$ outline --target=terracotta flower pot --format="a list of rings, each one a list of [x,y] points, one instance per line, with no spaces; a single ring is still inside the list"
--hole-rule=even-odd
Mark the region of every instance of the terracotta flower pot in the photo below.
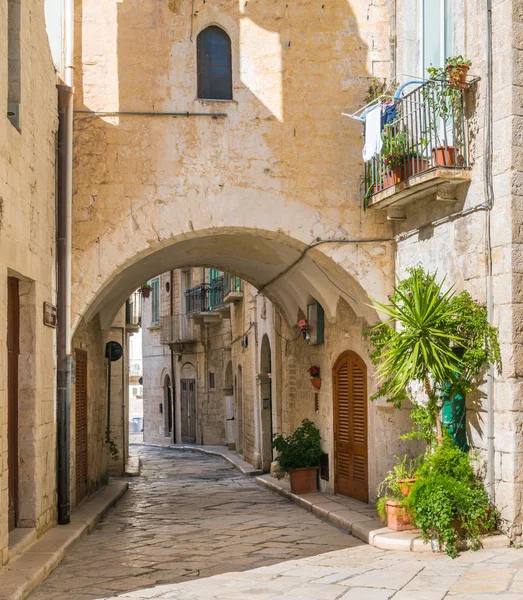
[[[468,65],[448,65],[446,68],[449,75],[449,84],[455,87],[459,87],[459,89],[466,89],[467,85],[467,74],[470,68]],[[454,75],[450,74],[454,70]]]
[[[403,166],[396,166],[389,170],[383,172],[383,189],[390,187],[399,183],[405,178],[405,171]]]
[[[407,479],[398,479],[397,481],[400,487],[403,497],[407,497],[410,493],[412,486],[417,480],[417,478],[411,478]]]
[[[319,467],[309,467],[305,468],[301,468],[293,470],[289,472],[291,487],[291,492],[295,494],[300,494],[313,493],[317,491],[317,476]]]
[[[319,390],[321,389],[321,378],[319,377],[312,377],[310,380],[313,387]]]
[[[141,290],[143,298],[147,298],[149,297],[151,292],[151,288],[142,288]]]
[[[406,170],[407,178],[417,174],[429,169],[429,161],[425,158],[409,158],[406,162]]]
[[[412,516],[410,513],[400,502],[388,500],[385,507],[387,518],[387,524],[388,528],[397,531],[402,531],[416,529]]]
[[[454,146],[439,146],[432,149],[432,158],[433,166],[454,166],[456,163],[456,154]]]

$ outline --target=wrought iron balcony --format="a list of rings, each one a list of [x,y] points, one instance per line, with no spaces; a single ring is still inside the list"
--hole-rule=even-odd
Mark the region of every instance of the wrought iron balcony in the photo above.
[[[364,165],[365,206],[381,208],[400,205],[423,195],[436,192],[440,188],[446,188],[440,199],[449,200],[455,196],[455,186],[470,179],[468,172],[469,158],[467,123],[465,118],[462,90],[450,87],[448,82],[431,80],[417,86],[413,91],[392,100],[386,105],[390,121],[382,130],[382,151]]]
[[[224,275],[216,278],[210,283],[203,283],[186,290],[186,314],[191,315],[202,313],[210,312],[218,308],[224,304]]]
[[[239,301],[243,297],[242,286],[242,282],[240,277],[232,275],[226,273],[224,276],[224,303],[233,303]]]
[[[185,315],[177,314],[179,315],[166,316],[160,317],[160,343],[167,345],[172,344],[191,343],[196,341],[193,324],[189,318]]]

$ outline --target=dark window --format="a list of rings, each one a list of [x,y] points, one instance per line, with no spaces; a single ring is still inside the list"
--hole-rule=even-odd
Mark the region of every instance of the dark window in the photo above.
[[[215,387],[215,373],[213,372],[209,372],[209,385],[210,389],[214,389]]]
[[[213,26],[205,29],[198,35],[197,43],[198,83],[198,97],[203,99],[232,100],[231,42],[228,35],[218,27]]]

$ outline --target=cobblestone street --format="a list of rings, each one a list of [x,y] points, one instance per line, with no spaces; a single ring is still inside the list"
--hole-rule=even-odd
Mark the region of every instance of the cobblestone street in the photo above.
[[[105,597],[160,584],[181,582],[233,571],[242,571],[293,559],[313,556],[333,550],[362,545],[358,540],[280,497],[263,489],[219,458],[194,453],[134,446],[143,463],[142,476],[131,480],[129,492],[88,537],[81,541],[64,561],[31,596],[31,600],[86,600]]]

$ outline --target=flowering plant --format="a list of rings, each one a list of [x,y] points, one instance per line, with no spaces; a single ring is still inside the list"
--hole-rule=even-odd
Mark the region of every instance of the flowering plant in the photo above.
[[[309,369],[308,370],[311,377],[320,377],[320,368],[316,365],[311,365]]]
[[[305,317],[298,322],[298,326],[303,330],[308,328],[308,321]]]

